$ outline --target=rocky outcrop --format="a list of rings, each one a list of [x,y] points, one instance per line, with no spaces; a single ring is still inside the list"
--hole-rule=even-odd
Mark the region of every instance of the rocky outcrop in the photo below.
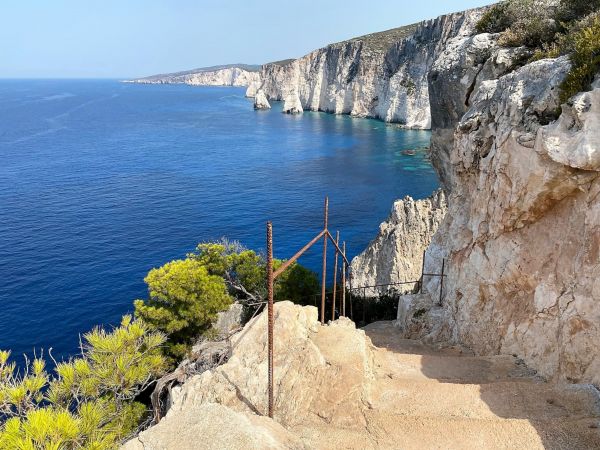
[[[446,196],[441,189],[428,198],[423,200],[414,200],[410,197],[395,202],[389,218],[381,224],[378,235],[369,245],[367,249],[353,259],[351,264],[352,282],[354,287],[369,286],[418,280],[421,276],[423,256],[445,215],[447,207]],[[405,293],[414,289],[415,283],[405,285],[366,289],[365,293],[369,296],[393,292]]]
[[[287,114],[301,114],[303,111],[303,107],[300,99],[297,93],[291,93],[286,96],[284,101],[283,108],[283,112]]]
[[[359,117],[369,117],[402,124],[409,128],[426,129],[430,128],[429,89],[427,77],[431,67],[450,39],[459,36],[468,36],[483,10],[479,9],[444,16],[417,24],[360,37],[328,46],[310,53],[298,59],[266,64],[261,69],[261,88],[270,100],[292,101],[304,110],[323,111],[338,114],[348,114]],[[253,94],[249,89],[247,95]]]
[[[466,344],[480,354],[516,354],[545,376],[576,382],[600,383],[600,269],[600,148],[597,128],[600,118],[600,89],[578,95],[561,108],[558,87],[570,68],[569,58],[547,59],[523,65],[523,49],[500,49],[495,36],[485,34],[453,39],[436,61],[429,77],[432,96],[433,160],[449,195],[448,213],[428,251],[441,257],[447,255],[449,261],[441,329],[454,340]]]
[[[266,96],[262,90],[260,90],[256,93],[254,101],[254,109],[259,110],[268,109],[272,108]]]
[[[123,450],[218,449],[382,449],[402,447],[407,449],[522,448],[597,448],[600,442],[597,426],[600,410],[598,391],[592,386],[557,387],[540,381],[522,363],[512,356],[475,357],[455,347],[435,348],[416,341],[406,341],[389,322],[374,323],[359,331],[347,318],[320,326],[315,307],[303,307],[282,302],[275,304],[275,354],[274,367],[275,421],[265,416],[267,396],[267,332],[265,311],[234,338],[231,357],[226,364],[191,378],[173,391],[173,405],[164,419],[127,443]]]
[[[225,66],[216,66],[175,73],[155,75],[148,77],[126,81],[131,83],[150,84],[185,84],[197,86],[239,86],[243,87],[258,84],[260,79],[259,70],[259,66],[243,65],[227,65]]]
[[[275,420],[288,427],[323,420],[340,425],[350,425],[363,422],[360,406],[366,397],[367,383],[373,372],[371,344],[362,332],[357,330],[352,322],[347,319],[341,319],[323,328],[318,321],[316,308],[296,306],[289,302],[279,302],[275,310],[275,377],[276,381],[275,402]],[[233,350],[227,363],[213,370],[205,372],[188,380],[181,388],[174,388],[170,416],[207,403],[219,403],[240,412],[265,414],[266,407],[267,380],[266,314],[261,314],[247,325],[242,333],[232,338]]]
[[[209,403],[197,406],[166,417],[157,425],[144,432],[124,445],[121,450],[212,450],[216,449],[239,450],[303,450],[307,448],[299,439],[276,422],[264,417],[249,413],[241,413],[221,405]]]

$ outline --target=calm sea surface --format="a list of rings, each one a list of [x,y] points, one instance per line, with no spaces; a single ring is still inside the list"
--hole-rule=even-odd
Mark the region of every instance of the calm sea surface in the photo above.
[[[2,80],[0,90],[0,348],[10,348],[17,354],[51,346],[58,357],[75,353],[79,334],[98,324],[114,324],[132,308],[132,301],[145,295],[144,275],[152,268],[184,255],[199,242],[229,236],[256,250],[264,249],[265,220],[273,220],[275,257],[289,257],[321,229],[323,196],[330,195],[330,229],[341,229],[351,257],[361,251],[376,234],[379,223],[387,217],[394,199],[405,196],[427,197],[437,186],[437,179],[423,152],[411,157],[400,152],[429,144],[429,132],[407,131],[376,121],[315,113],[293,116],[281,114],[279,105],[266,112],[255,112],[243,89],[121,84],[116,81]],[[316,271],[319,267],[320,245],[300,261]]]

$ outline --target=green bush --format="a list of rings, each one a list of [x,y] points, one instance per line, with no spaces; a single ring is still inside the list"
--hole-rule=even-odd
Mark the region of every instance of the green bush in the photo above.
[[[266,279],[266,260],[264,256],[246,248],[238,242],[224,239],[218,242],[199,244],[196,251],[187,257],[197,260],[207,267],[209,273],[222,277],[228,287],[230,295],[241,301],[261,302],[265,300],[267,292]],[[310,300],[311,296],[319,291],[319,282],[315,273],[298,264],[294,263],[276,279],[274,290],[274,301],[290,300],[296,303],[304,304]],[[275,270],[283,264],[284,260],[274,259],[273,264]]]
[[[595,77],[600,71],[600,17],[595,17],[588,26],[584,27],[573,34],[571,40],[574,49],[571,55],[572,68],[561,86],[561,101],[565,102],[576,93],[589,90]]]
[[[229,295],[224,281],[221,276],[210,274],[207,265],[201,260],[189,259],[172,261],[159,268],[152,269],[144,280],[148,286],[148,292],[149,296],[147,300],[136,300],[134,304],[136,317],[167,335],[166,354],[174,364],[184,357],[191,346],[197,338],[210,329],[219,312],[227,309],[233,300]]]
[[[494,5],[487,10],[477,24],[475,29],[480,33],[499,33],[505,31],[512,23],[508,13],[509,13],[509,2],[504,1]]]
[[[168,337],[165,352],[173,366],[185,356],[194,342],[201,336],[210,337],[212,324],[217,317],[218,312],[226,310],[234,300],[254,306],[266,300],[266,262],[264,256],[246,248],[238,242],[223,239],[219,241],[199,244],[195,252],[188,254],[186,259],[170,262],[159,268],[151,270],[145,279],[148,286],[149,298],[145,300],[138,300],[134,302],[136,316],[156,329],[165,333]],[[276,280],[274,296],[275,300],[291,300],[298,303],[305,303],[310,300],[310,296],[320,290],[316,274],[297,264],[294,264]],[[284,261],[274,260],[274,268],[279,267]]]
[[[316,274],[310,270],[296,263],[294,263],[277,278],[274,289],[274,301],[289,300],[297,304],[307,305],[313,303],[313,296],[320,291],[320,283]],[[275,271],[283,262],[278,260],[274,264]]]
[[[23,376],[18,372],[14,363],[9,362],[10,352],[0,350],[0,419],[5,421],[0,427],[0,449],[113,449],[125,438],[135,432],[147,411],[144,405],[135,401],[136,397],[164,372],[165,364],[160,348],[166,340],[161,332],[150,331],[145,324],[126,315],[119,327],[110,333],[98,328],[83,336],[82,355],[72,361],[57,363],[53,377],[46,372],[44,359],[38,358],[27,364]]]
[[[561,0],[561,1],[557,10],[556,15],[557,20],[564,22],[568,22],[580,19],[600,9],[600,0]]]
[[[499,44],[506,46],[526,46],[535,50],[532,60],[547,58],[555,58],[562,55],[571,55],[572,69],[561,86],[561,102],[566,101],[578,92],[588,90],[596,75],[600,70],[600,0],[562,0],[557,4],[544,0],[506,0],[490,8],[482,17],[476,27],[479,32],[500,32]]]

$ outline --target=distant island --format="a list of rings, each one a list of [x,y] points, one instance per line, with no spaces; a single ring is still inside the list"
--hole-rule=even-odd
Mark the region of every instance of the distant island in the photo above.
[[[228,64],[194,69],[178,72],[154,75],[146,77],[123,81],[128,83],[151,84],[185,84],[199,86],[249,86],[251,83],[259,81],[260,65],[238,64]]]

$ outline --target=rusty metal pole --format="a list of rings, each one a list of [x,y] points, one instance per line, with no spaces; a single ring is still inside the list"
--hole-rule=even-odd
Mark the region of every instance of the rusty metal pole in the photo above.
[[[346,265],[345,261],[342,261],[342,314],[345,318],[346,316]],[[343,245],[343,255],[346,256],[346,244],[344,240]]]
[[[350,270],[350,268],[348,273],[349,279],[349,293],[350,313],[350,317],[352,321],[353,319],[353,312],[352,293],[352,274]]]
[[[273,257],[272,234],[272,224],[269,220],[267,223],[267,283],[268,305],[268,416],[273,419],[273,333],[274,322],[273,309],[273,287],[274,283],[273,270]]]
[[[335,321],[336,293],[337,295],[337,279],[338,261],[338,257],[339,235],[339,230],[336,233],[336,247],[334,263],[334,277],[333,288],[332,311],[332,321]]]
[[[362,316],[363,314],[362,320],[363,326],[366,325],[366,288],[367,287],[363,288],[363,309]]]
[[[427,250],[423,251],[422,264],[422,271],[420,283],[420,292],[422,295],[423,289],[424,275],[423,275],[425,271],[425,259],[426,251]]]
[[[442,267],[440,281],[440,287],[439,304],[441,307],[442,303],[443,287],[444,280],[445,260],[444,258],[442,261]]]
[[[326,286],[326,270],[327,248],[327,243],[328,237],[326,233],[323,238],[323,256],[322,279],[321,304],[321,324],[324,325],[325,321],[325,308]],[[324,230],[326,231],[328,228],[328,197],[325,198],[324,215]]]

